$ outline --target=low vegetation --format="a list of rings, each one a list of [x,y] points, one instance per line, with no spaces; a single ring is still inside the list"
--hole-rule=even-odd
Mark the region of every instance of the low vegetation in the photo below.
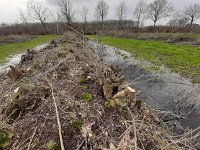
[[[155,40],[168,42],[172,42],[176,44],[179,44],[181,41],[181,43],[186,42],[185,45],[189,45],[191,43],[187,43],[193,41],[199,42],[200,40],[200,34],[190,33],[179,33],[167,32],[169,33],[162,32],[158,33],[160,32],[153,33],[155,32],[148,32],[144,33],[142,32],[138,32],[136,33],[132,31],[127,29],[128,30],[115,30],[105,31],[105,32],[107,35],[120,37],[136,39],[141,40]],[[175,40],[179,40],[180,41],[175,41]]]
[[[47,146],[48,150],[58,150],[58,146],[56,142],[54,140],[50,140],[49,142],[48,140]]]
[[[10,144],[11,138],[12,138],[12,134],[8,132],[8,131],[4,129],[5,130],[0,130],[0,149],[3,149]]]
[[[16,54],[20,52],[22,52],[28,49],[33,48],[39,45],[50,42],[52,39],[56,38],[56,35],[41,35],[43,36],[38,36],[38,37],[31,40],[17,43],[13,43],[5,45],[0,46],[0,64],[5,62],[8,57],[12,55]]]
[[[157,65],[163,65],[171,69],[171,71],[179,73],[184,76],[191,79],[194,83],[199,83],[200,81],[200,70],[197,68],[200,68],[200,48],[198,47],[186,46],[180,46],[173,44],[166,43],[161,41],[148,40],[148,41],[144,40],[140,40],[124,38],[115,37],[107,36],[102,36],[100,39],[101,42],[107,45],[116,47],[117,48],[121,49],[126,50],[134,55],[134,57],[137,57],[153,63]],[[90,35],[89,38],[94,39],[96,39],[96,35]]]
[[[82,95],[81,98],[86,102],[90,102],[92,99],[92,95],[90,93],[86,93]]]

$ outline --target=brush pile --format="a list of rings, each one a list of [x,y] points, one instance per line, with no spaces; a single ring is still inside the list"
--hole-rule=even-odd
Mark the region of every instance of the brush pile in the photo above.
[[[2,74],[0,80],[0,112],[0,149],[11,150],[22,150],[26,149],[43,150],[57,150],[65,148],[67,150],[128,150],[133,149],[137,150],[162,149],[178,149],[195,149],[191,143],[193,139],[189,137],[189,134],[182,137],[172,135],[171,129],[162,122],[162,119],[158,118],[155,110],[148,107],[142,100],[137,98],[137,92],[126,83],[118,68],[105,64],[81,41],[79,37],[71,33],[66,33],[68,34],[54,41],[45,49],[39,52],[28,51],[26,55],[22,57],[21,63],[17,66],[10,66],[9,76]]]

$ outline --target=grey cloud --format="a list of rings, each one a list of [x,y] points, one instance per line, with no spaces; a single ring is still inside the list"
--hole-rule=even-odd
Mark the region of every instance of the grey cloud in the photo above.
[[[46,0],[47,3],[51,5],[57,5],[58,4],[58,0]]]
[[[15,8],[20,8],[25,9],[26,1],[28,0],[17,0],[17,2],[13,3],[13,0],[8,0],[6,1],[0,0],[0,22],[13,22],[19,18],[18,10]],[[127,3],[128,7],[128,19],[134,19],[133,12],[135,8],[135,7],[139,0],[105,0],[109,5],[109,14],[107,18],[108,19],[116,19],[115,11],[117,6],[121,1],[125,1]],[[92,20],[96,18],[94,18],[95,14],[95,7],[98,1],[99,0],[72,0],[72,2],[76,11],[76,15],[78,16],[78,12],[79,12],[82,6],[87,6],[89,9],[89,19]],[[169,0],[174,6],[177,10],[183,10],[184,8],[192,3],[196,3],[200,4],[200,0]],[[54,9],[58,9],[56,6],[58,5],[58,1],[60,0],[38,0],[45,2],[50,8]],[[154,0],[146,0],[148,3]],[[9,6],[11,7],[3,7],[5,4]],[[8,12],[8,8],[12,9],[12,10]]]

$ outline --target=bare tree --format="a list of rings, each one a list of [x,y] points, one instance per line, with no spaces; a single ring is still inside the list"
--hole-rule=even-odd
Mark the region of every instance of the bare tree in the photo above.
[[[139,27],[141,20],[142,19],[143,19],[146,13],[146,10],[147,6],[145,1],[144,0],[140,0],[136,7],[135,11],[134,12],[135,17],[136,15],[137,21],[137,27]]]
[[[38,1],[30,0],[27,5],[29,16],[35,20],[39,21],[39,23],[40,21],[42,25],[44,30],[47,32],[47,30],[45,22],[46,22],[49,16],[50,15],[48,10],[43,3]]]
[[[154,0],[153,2],[148,5],[147,10],[147,17],[151,19],[154,23],[154,27],[155,26],[157,21],[166,17],[170,16],[170,15],[174,10],[173,6],[167,1],[169,0]]]
[[[83,20],[85,23],[86,24],[87,23],[87,19],[89,11],[89,8],[85,6],[83,6],[81,10],[81,15],[83,19]]]
[[[74,13],[73,6],[71,2],[71,0],[60,0],[59,5],[61,14],[62,14],[67,22],[68,25],[70,26],[72,22],[73,16],[74,18]]]
[[[60,34],[59,27],[60,29],[61,16],[59,12],[53,12],[52,10],[51,15],[51,20],[53,25],[53,29],[50,29],[53,31],[57,34],[59,35]]]
[[[195,20],[199,19],[200,17],[200,4],[191,4],[191,5],[185,8],[184,13],[187,19],[188,18],[190,21],[190,27],[191,27]]]
[[[96,6],[96,10],[95,8],[96,12],[96,17],[101,20],[102,24],[103,29],[104,27],[104,20],[105,18],[108,14],[109,7],[107,3],[103,0],[99,0]]]
[[[28,14],[29,13],[25,11],[25,12],[21,9],[19,10],[20,20],[21,20],[23,25],[24,25],[23,29],[25,30],[25,28],[27,32],[28,30],[28,33],[31,33],[31,23],[30,25],[28,21],[29,21]]]
[[[125,19],[126,19],[127,13],[127,6],[126,1],[125,3],[124,1],[120,3],[116,9],[116,14],[119,20],[122,21]]]
[[[20,11],[19,9],[20,18],[22,22],[22,23],[27,24],[28,22],[28,18],[26,14],[24,13],[22,9]]]
[[[172,16],[173,16],[169,21],[167,24],[168,25],[171,27],[184,27],[188,22],[188,18],[186,18],[183,14],[179,12],[175,12]]]

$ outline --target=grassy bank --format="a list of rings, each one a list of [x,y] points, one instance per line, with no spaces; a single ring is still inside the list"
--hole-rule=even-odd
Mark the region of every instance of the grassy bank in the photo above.
[[[12,55],[17,54],[17,53],[25,51],[27,49],[35,47],[44,43],[50,42],[52,39],[56,38],[56,35],[41,35],[43,36],[38,36],[38,37],[28,41],[16,43],[13,43],[5,45],[0,46],[0,64],[5,62],[8,57]]]
[[[103,36],[102,38],[101,36],[101,41],[105,44],[111,46],[131,52],[134,56],[148,61],[158,65],[163,65],[169,68],[174,72],[177,72],[184,76],[188,78],[191,78],[194,83],[200,83],[200,48],[196,47],[186,46],[178,46],[174,44],[171,44],[165,43],[161,41],[151,41],[139,40],[123,38],[113,37],[107,36]],[[90,35],[89,38],[94,39],[96,39],[96,35]]]

